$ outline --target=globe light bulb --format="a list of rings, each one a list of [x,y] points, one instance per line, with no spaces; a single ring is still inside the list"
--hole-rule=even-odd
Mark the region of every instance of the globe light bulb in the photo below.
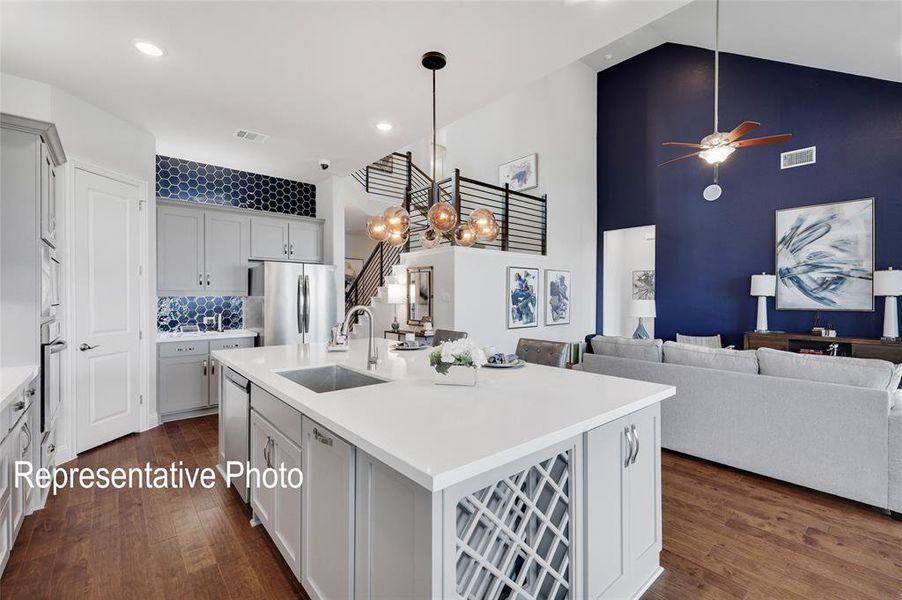
[[[489,242],[493,241],[497,238],[500,233],[501,227],[497,222],[493,222],[492,224],[485,228],[476,232],[477,238],[483,241]]]
[[[400,206],[387,208],[383,213],[383,217],[387,228],[391,233],[405,233],[409,230],[410,218],[408,211]]]
[[[439,245],[442,236],[432,228],[427,228],[419,233],[419,239],[421,246],[425,249],[431,249]]]
[[[366,228],[368,237],[373,240],[379,242],[386,240],[390,233],[382,216],[380,215],[370,217],[367,221]]]
[[[427,216],[431,228],[440,233],[444,233],[452,230],[458,224],[458,215],[453,205],[445,201],[441,201],[434,204],[428,211]]]
[[[407,242],[409,237],[407,232],[390,232],[388,237],[386,241],[390,245],[394,247],[399,247],[403,245]]]
[[[470,229],[472,229],[481,239],[490,234],[496,224],[496,220],[492,211],[487,208],[482,207],[474,210],[470,213],[467,223]]]
[[[457,228],[455,231],[454,237],[456,244],[465,247],[472,246],[476,241],[476,235],[474,231],[467,226],[464,225]]]

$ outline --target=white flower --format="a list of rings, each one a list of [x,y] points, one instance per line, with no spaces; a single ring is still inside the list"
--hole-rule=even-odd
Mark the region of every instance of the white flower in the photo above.
[[[441,361],[445,363],[454,364],[471,364],[476,368],[483,366],[487,361],[484,351],[476,344],[468,339],[461,339],[443,343],[441,349]]]

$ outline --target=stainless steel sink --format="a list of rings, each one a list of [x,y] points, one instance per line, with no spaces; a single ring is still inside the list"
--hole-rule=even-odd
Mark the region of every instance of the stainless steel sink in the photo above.
[[[384,383],[386,380],[368,375],[339,365],[328,365],[330,366],[317,367],[278,372],[278,374],[300,385],[317,393],[323,393]]]

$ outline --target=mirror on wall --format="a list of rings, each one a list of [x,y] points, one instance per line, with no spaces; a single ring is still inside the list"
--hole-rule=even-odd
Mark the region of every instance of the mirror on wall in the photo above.
[[[432,279],[433,267],[408,267],[407,272],[407,324],[416,325],[422,324],[423,318],[432,315]]]

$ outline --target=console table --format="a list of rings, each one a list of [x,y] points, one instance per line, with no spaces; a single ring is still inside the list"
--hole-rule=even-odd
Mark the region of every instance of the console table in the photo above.
[[[815,354],[829,354],[828,348],[833,344],[838,344],[836,355],[886,360],[895,363],[902,363],[902,343],[894,342],[885,342],[877,338],[843,337],[826,337],[800,333],[774,332],[761,333],[755,332],[744,332],[744,349],[770,348],[787,351]]]

